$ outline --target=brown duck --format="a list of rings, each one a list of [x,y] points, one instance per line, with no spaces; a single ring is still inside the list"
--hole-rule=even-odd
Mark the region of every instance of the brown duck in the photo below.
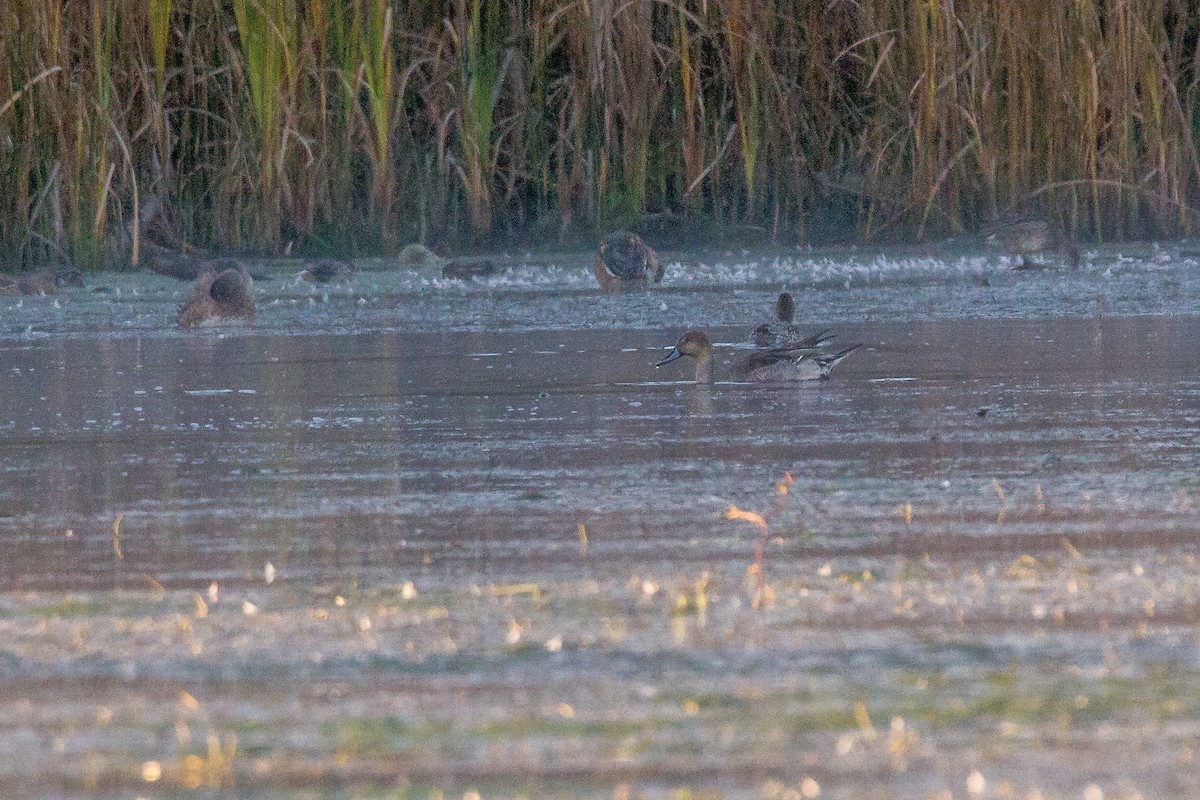
[[[352,265],[342,261],[331,259],[323,259],[313,263],[306,269],[300,273],[300,278],[311,283],[326,284],[331,282],[349,280],[353,269]]]
[[[1054,254],[1074,268],[1078,268],[1081,263],[1080,251],[1072,240],[1041,217],[1021,217],[996,223],[989,231],[986,242],[1015,258],[1015,270],[1047,269],[1052,265],[1035,259],[1037,255],[1050,253]]]
[[[80,270],[68,267],[61,267],[56,269],[28,272],[16,277],[0,275],[0,294],[48,295],[55,293],[58,288],[76,288],[84,286],[84,277]]]
[[[250,278],[243,268],[228,268],[221,270],[210,270],[200,274],[190,297],[178,310],[178,321],[180,326],[186,328],[243,320],[247,323],[252,323],[255,315],[255,304],[250,291]]]
[[[638,235],[627,232],[615,232],[606,236],[598,247],[594,260],[594,272],[601,288],[612,291],[626,286],[643,285],[651,281],[655,283],[661,282],[664,270],[657,260],[654,252]]]
[[[728,372],[735,380],[766,381],[792,381],[827,380],[832,369],[850,354],[861,347],[862,342],[832,354],[821,352],[819,345],[805,343],[758,350],[734,362]],[[669,355],[657,363],[658,368],[684,357],[689,357],[695,360],[694,380],[698,383],[710,383],[714,381],[713,346],[708,336],[700,330],[691,330],[682,335]]]

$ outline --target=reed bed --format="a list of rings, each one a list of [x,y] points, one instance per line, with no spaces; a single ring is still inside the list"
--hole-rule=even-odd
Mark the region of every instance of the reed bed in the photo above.
[[[1200,22],[1184,0],[959,1],[841,0],[445,0],[436,4],[379,0],[6,0],[0,11],[0,236],[11,266],[62,259],[90,267],[136,264],[147,241],[166,246],[261,252],[391,252],[409,239],[456,247],[500,241],[591,241],[608,229],[685,218],[694,230],[796,241],[926,238],[973,231],[1006,212],[1038,212],[1088,239],[1184,235],[1196,231],[1200,165],[1196,142]]]

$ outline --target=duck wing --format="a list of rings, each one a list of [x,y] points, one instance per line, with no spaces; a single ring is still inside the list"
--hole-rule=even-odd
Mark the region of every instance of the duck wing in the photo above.
[[[764,371],[781,363],[797,361],[802,358],[813,355],[817,350],[813,347],[802,347],[783,346],[759,349],[736,362],[732,368],[732,374],[742,377],[751,376],[760,376]]]

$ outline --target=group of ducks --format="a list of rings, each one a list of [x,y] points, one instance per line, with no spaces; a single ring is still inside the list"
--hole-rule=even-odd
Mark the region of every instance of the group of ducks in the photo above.
[[[251,288],[254,277],[246,267],[232,258],[208,258],[151,247],[145,259],[150,271],[195,282],[191,294],[178,310],[177,321],[184,328],[230,321],[253,321],[256,309]],[[824,349],[832,338],[827,331],[803,338],[793,323],[795,301],[784,291],[775,303],[776,321],[762,324],[752,333],[757,351],[733,364],[732,374],[739,378],[804,380],[828,377],[831,370],[860,344],[831,354]],[[610,290],[662,282],[665,268],[654,252],[637,234],[622,231],[608,234],[600,243],[593,260],[593,272],[601,288]],[[1055,250],[1074,267],[1079,265],[1079,252],[1072,242],[1041,219],[1024,219],[994,229],[987,241],[1016,255],[1016,269],[1033,269],[1045,266],[1034,259],[1033,254]],[[427,271],[437,269],[443,277],[462,279],[484,277],[498,271],[490,260],[452,261],[440,258],[421,244],[405,246],[398,259],[401,266]],[[83,274],[77,269],[63,268],[30,273],[14,278],[0,274],[0,294],[52,294],[57,288],[83,286]],[[712,381],[712,343],[702,331],[685,332],[661,366],[684,356],[696,360],[696,381]],[[347,262],[325,259],[310,263],[297,279],[322,284],[348,279],[354,268]]]
[[[84,276],[80,270],[68,267],[59,267],[12,276],[0,274],[0,295],[37,295],[53,294],[58,288],[76,288],[84,286]]]
[[[794,323],[795,303],[790,293],[782,292],[774,303],[774,321],[760,324],[752,333],[756,351],[734,362],[729,373],[735,379],[760,381],[828,379],[831,370],[862,344],[834,352],[825,350],[834,337],[827,331],[804,337]],[[195,285],[189,298],[179,307],[178,322],[182,327],[191,328],[213,322],[238,320],[253,321],[255,306],[250,288],[252,277],[243,265],[232,259],[219,259],[195,265]],[[603,288],[612,289],[634,282],[661,281],[663,270],[653,251],[636,234],[621,232],[604,237],[593,262],[596,276]],[[684,357],[695,360],[695,381],[708,383],[714,380],[713,343],[703,331],[691,330],[682,335],[672,352],[655,366],[662,366]],[[347,278],[352,268],[343,262],[324,260],[313,263],[297,277],[319,284]],[[402,251],[401,262],[409,266],[426,266],[433,256],[425,247],[416,244]],[[160,259],[151,260],[151,270],[166,272]],[[181,277],[181,265],[175,264],[169,274]]]
[[[859,343],[834,353],[825,349],[833,338],[827,330],[804,338],[794,324],[795,305],[791,294],[784,292],[777,297],[774,322],[761,324],[751,334],[757,350],[733,363],[729,370],[731,378],[747,380],[805,380],[828,379],[833,368],[863,344]],[[1080,252],[1072,240],[1044,219],[1025,217],[997,223],[987,233],[985,242],[1011,255],[1015,270],[1045,269],[1050,265],[1036,257],[1051,252],[1075,269],[1081,265]],[[638,235],[627,232],[616,232],[605,237],[594,256],[593,269],[600,288],[610,290],[662,282],[664,270],[655,253]],[[691,330],[682,335],[669,355],[655,366],[661,367],[681,358],[692,358],[695,363],[695,381],[709,384],[714,380],[713,343],[703,331]]]
[[[152,271],[185,280],[194,279],[196,283],[190,296],[179,308],[178,321],[181,327],[192,328],[208,324],[242,320],[252,322],[256,311],[251,289],[253,276],[241,263],[229,258],[204,261],[184,255],[175,255],[167,259],[161,254],[153,254],[147,261]],[[442,259],[423,245],[411,244],[401,250],[398,259],[401,266],[424,271],[438,270],[443,277],[461,279],[488,276],[496,271],[495,265],[489,260],[467,260],[457,261]],[[322,259],[311,263],[297,275],[298,280],[319,284],[348,280],[354,271],[352,264],[334,259]]]
[[[794,324],[795,304],[791,293],[781,292],[774,305],[775,321],[758,325],[751,333],[756,349],[748,355],[735,361],[729,369],[730,377],[741,380],[762,381],[827,380],[833,368],[864,343],[858,343],[836,352],[829,352],[826,348],[835,337],[827,330],[805,337]],[[714,379],[713,343],[703,331],[691,330],[682,335],[669,355],[655,365],[660,367],[682,358],[692,358],[695,363],[694,379],[698,383],[712,383]]]
[[[990,246],[1002,251],[1012,259],[1013,269],[1020,271],[1050,268],[1053,264],[1038,257],[1051,254],[1074,269],[1081,267],[1082,259],[1078,246],[1057,226],[1040,217],[1018,217],[995,223],[985,231],[984,241]],[[611,290],[662,282],[664,269],[653,249],[636,234],[621,231],[608,234],[602,241],[595,254],[593,268],[596,279],[602,289]]]
[[[256,311],[251,291],[252,274],[235,259],[225,258],[206,260],[188,254],[151,250],[146,259],[150,271],[180,279],[196,281],[192,293],[179,309],[178,322],[182,327],[192,328],[207,324],[241,320],[251,322]],[[595,255],[594,272],[602,288],[614,289],[651,280],[661,282],[664,272],[652,249],[635,234],[618,231],[605,237]],[[410,244],[401,250],[397,260],[400,266],[425,272],[439,271],[443,278],[462,279],[485,277],[496,273],[497,267],[489,260],[450,260],[439,257],[422,244]],[[348,263],[331,259],[324,259],[313,263],[298,275],[301,280],[322,284],[348,279],[354,268]]]

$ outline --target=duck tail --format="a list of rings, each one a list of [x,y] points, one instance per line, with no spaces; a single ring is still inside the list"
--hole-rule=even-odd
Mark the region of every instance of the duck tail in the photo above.
[[[833,354],[816,357],[816,361],[820,369],[820,375],[821,379],[828,379],[831,370],[851,353],[863,346],[864,343],[859,342],[843,350]]]

